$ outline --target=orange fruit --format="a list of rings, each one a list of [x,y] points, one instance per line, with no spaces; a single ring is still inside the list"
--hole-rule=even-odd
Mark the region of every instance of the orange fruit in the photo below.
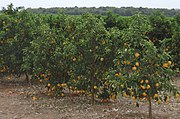
[[[78,95],[80,93],[82,92],[79,90],[77,90]]]
[[[123,94],[124,97],[127,97],[127,95],[125,91]]]
[[[37,99],[34,95],[32,98],[33,101],[37,100]]]
[[[94,89],[97,89],[97,86],[94,86]]]
[[[171,61],[168,61],[168,62],[169,67],[172,63]]]
[[[65,96],[63,92],[61,95],[63,98]]]
[[[128,66],[130,63],[130,61],[127,61]]]
[[[144,81],[145,80],[141,80],[140,83],[142,84]]]
[[[141,85],[141,87],[144,91],[146,88],[145,87]]]
[[[164,63],[163,66],[164,68],[168,68],[169,64],[168,66],[168,63]]]
[[[158,87],[159,87],[159,83],[156,83],[155,86]]]
[[[53,86],[51,90],[53,90],[51,91],[55,90],[55,86]]]
[[[154,94],[154,98],[158,98],[158,94]]]
[[[166,103],[168,103],[169,99],[169,97],[167,95],[165,99]]]
[[[48,77],[46,78],[45,79],[45,80],[49,80],[49,77]]]
[[[115,100],[116,99],[116,95],[114,93],[111,97],[112,100]]]
[[[50,87],[51,85],[49,82],[47,86]]]
[[[140,56],[141,55],[137,52],[136,51],[135,56],[136,58]]]
[[[41,77],[45,77],[45,74],[41,74]]]
[[[120,75],[121,77],[121,73],[116,73],[115,76],[119,77]]]
[[[161,100],[159,98],[157,102],[159,103],[157,104],[161,104]]]
[[[104,61],[104,58],[100,58],[100,61]]]
[[[136,100],[136,99],[133,95],[132,100]]]
[[[74,63],[76,60],[76,58],[73,58]]]
[[[147,83],[149,83],[149,81],[147,80],[144,81]]]
[[[150,89],[152,87],[149,85],[147,85],[147,89]]]
[[[137,67],[133,66],[135,67],[132,67],[133,72],[134,71],[137,70]]]
[[[136,62],[135,65],[138,66],[139,66],[139,62]]]
[[[143,92],[142,96],[143,95],[145,98],[147,96],[146,92]]]
[[[61,87],[61,84],[59,83],[58,82],[57,87]]]
[[[78,76],[78,80],[82,79],[80,78],[82,77]]]
[[[11,80],[10,76],[9,78],[8,76],[7,80]]]
[[[180,95],[177,93],[176,92],[175,98],[178,98]]]
[[[134,92],[132,90],[131,95],[134,95]]]
[[[68,84],[64,83],[60,85],[63,87],[66,87],[67,85]]]

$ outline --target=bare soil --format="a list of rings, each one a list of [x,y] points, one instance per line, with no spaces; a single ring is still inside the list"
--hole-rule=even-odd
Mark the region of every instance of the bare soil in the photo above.
[[[148,104],[145,102],[138,102],[140,107],[134,107],[134,103],[133,101],[123,97],[121,97],[114,102],[102,103],[97,100],[95,105],[92,106],[90,103],[90,98],[86,96],[73,96],[57,97],[53,97],[47,96],[46,90],[44,86],[39,84],[35,84],[29,87],[22,79],[17,79],[15,78],[10,80],[6,80],[6,78],[1,78],[0,81],[0,119],[148,119]],[[163,103],[159,105],[155,102],[152,103],[153,113],[153,119],[180,119],[180,99],[176,100],[172,98],[168,103]],[[175,84],[180,85],[180,78],[177,78]],[[32,100],[33,96],[37,98],[37,100]]]

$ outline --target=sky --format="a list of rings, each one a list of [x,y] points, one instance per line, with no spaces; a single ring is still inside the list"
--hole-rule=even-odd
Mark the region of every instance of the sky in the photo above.
[[[115,7],[140,7],[157,8],[163,8],[172,9],[172,8],[176,9],[180,9],[180,0],[0,0],[0,8],[5,7],[7,7],[8,4],[13,3],[14,7],[24,6],[25,8],[29,8],[29,7],[33,8],[37,8],[41,7],[43,8],[60,7],[72,7],[76,6],[81,7],[100,7],[104,6],[104,7],[108,6]]]

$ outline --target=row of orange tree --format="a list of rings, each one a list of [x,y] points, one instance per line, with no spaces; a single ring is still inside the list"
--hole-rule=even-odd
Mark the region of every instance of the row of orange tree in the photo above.
[[[179,98],[179,93],[175,86],[172,84],[174,77],[178,72],[179,60],[179,45],[180,17],[168,18],[159,13],[149,16],[143,16],[139,14],[128,18],[123,18],[110,13],[106,16],[103,16],[88,14],[77,16],[68,16],[63,14],[53,15],[45,15],[33,14],[18,8],[14,10],[13,5],[9,5],[7,9],[2,9],[0,16],[0,68],[1,76],[12,74],[20,75],[25,74],[27,79],[38,80],[44,84],[48,90],[48,95],[61,96],[66,96],[64,89],[68,89],[71,93],[90,95],[92,104],[94,104],[96,98],[103,99],[103,101],[110,99],[115,99],[121,94],[126,97],[130,97],[134,100],[147,100],[149,103],[149,117],[152,118],[151,100],[155,100],[159,103],[163,100],[168,101],[170,95],[174,95]]]

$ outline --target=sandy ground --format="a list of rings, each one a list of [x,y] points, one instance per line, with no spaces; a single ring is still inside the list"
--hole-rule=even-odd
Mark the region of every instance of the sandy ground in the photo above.
[[[114,102],[105,103],[101,103],[97,101],[94,106],[90,105],[90,98],[85,96],[74,96],[72,97],[68,96],[56,98],[54,97],[50,97],[46,95],[46,89],[41,84],[36,84],[30,87],[26,85],[23,81],[7,81],[1,78],[0,81],[0,119],[147,119],[148,115],[148,104],[145,102],[139,102],[140,107],[134,107],[133,101],[123,97],[120,98]],[[178,100],[171,99],[168,104],[164,103],[159,105],[154,101],[152,105],[153,109],[153,119],[180,119],[180,99]],[[32,100],[33,96],[37,98],[37,100]],[[178,80],[176,84],[180,84]]]

